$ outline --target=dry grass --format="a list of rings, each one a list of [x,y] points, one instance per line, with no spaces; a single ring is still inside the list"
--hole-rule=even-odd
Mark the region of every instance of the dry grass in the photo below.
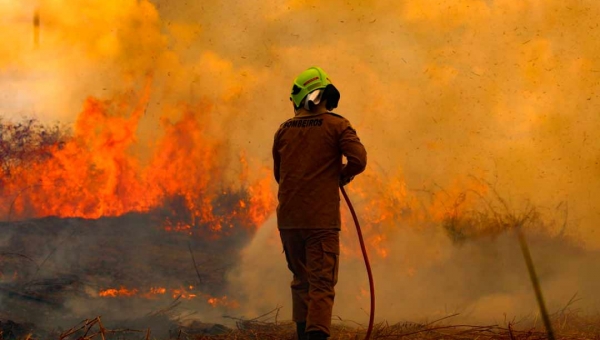
[[[502,325],[484,325],[450,324],[447,320],[459,314],[455,314],[427,323],[420,323],[406,322],[391,324],[384,322],[375,325],[371,336],[371,340],[384,339],[388,340],[399,339],[477,339],[481,340],[502,339],[512,340],[521,339],[548,339],[546,331],[537,318],[531,322],[511,320]],[[178,334],[178,339],[211,340],[249,340],[264,339],[295,340],[295,325],[291,322],[277,322],[279,308],[269,313],[251,320],[237,320],[237,329],[233,330],[226,334],[211,336],[190,336],[184,332]],[[564,308],[551,316],[556,338],[573,340],[584,339],[600,339],[600,318],[582,317],[577,309],[572,309],[571,305],[577,300],[575,295]],[[333,325],[332,334],[329,340],[363,340],[366,333],[364,327],[355,323],[351,325],[347,321],[343,324],[337,323]]]
[[[389,340],[398,339],[478,339],[482,340],[499,339],[506,339],[510,340],[519,339],[547,339],[547,334],[543,328],[520,329],[510,324],[505,327],[494,325],[485,326],[463,325],[422,325],[411,323],[400,323],[391,325],[387,323],[380,323],[375,326],[371,339],[385,339]],[[215,336],[200,336],[191,338],[197,340],[251,340],[261,339],[270,340],[291,340],[295,339],[295,329],[293,323],[269,324],[254,324],[250,323],[227,334]],[[556,339],[567,339],[571,340],[586,339],[600,339],[600,333],[597,327],[590,327],[595,329],[566,330],[557,332]],[[365,330],[337,325],[333,327],[331,340],[362,340],[365,335]]]
[[[510,340],[523,339],[533,340],[547,339],[546,332],[538,327],[526,329],[520,328],[510,323],[506,326],[490,325],[486,326],[464,325],[453,325],[419,324],[407,322],[390,325],[386,322],[375,325],[372,335],[371,340],[416,339],[477,339],[481,340],[502,339]],[[236,329],[220,335],[196,335],[193,329],[183,328],[171,335],[170,339],[184,340],[295,340],[295,325],[291,322],[285,322],[239,321]],[[114,330],[103,328],[99,317],[90,320],[86,320],[80,324],[60,334],[55,334],[50,338],[64,340],[75,339],[79,340],[140,339],[159,339],[152,336],[151,330],[140,330],[124,329]],[[555,318],[556,339],[572,340],[587,339],[600,339],[600,322],[592,323],[574,315],[565,316],[560,320]],[[340,325],[333,325],[331,340],[362,340],[365,335],[364,329]],[[32,340],[40,338],[28,333],[23,339]],[[8,339],[0,333],[0,340]]]

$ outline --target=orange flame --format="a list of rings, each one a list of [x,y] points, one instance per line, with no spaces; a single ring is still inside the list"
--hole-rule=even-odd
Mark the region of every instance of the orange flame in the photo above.
[[[208,137],[205,131],[206,115],[211,109],[209,104],[197,109],[186,108],[181,119],[173,123],[163,118],[164,135],[151,150],[149,161],[144,162],[140,154],[133,151],[139,144],[137,133],[148,97],[147,90],[137,106],[131,109],[122,103],[88,98],[74,126],[74,134],[63,143],[51,146],[46,150],[50,157],[22,163],[12,168],[9,174],[0,172],[0,181],[3,185],[0,191],[0,205],[9,209],[0,213],[10,219],[47,216],[97,218],[104,216],[117,216],[130,212],[148,212],[159,207],[167,207],[172,218],[165,222],[165,229],[190,233],[201,226],[213,232],[218,232],[239,225],[249,228],[255,228],[264,222],[274,209],[275,203],[270,173],[263,174],[263,178],[254,183],[243,182],[241,187],[222,188],[224,170],[227,166],[219,157],[223,148],[220,142]],[[239,164],[246,169],[246,161],[242,158]],[[225,198],[230,198],[231,203],[221,202]]]
[[[237,301],[233,300],[226,296],[216,297],[201,292],[193,291],[194,287],[190,285],[190,286],[186,288],[184,287],[168,289],[164,287],[151,287],[148,291],[144,292],[137,288],[129,289],[123,286],[117,289],[115,288],[110,288],[98,291],[98,297],[107,298],[126,298],[137,297],[147,299],[154,299],[160,296],[164,296],[168,293],[174,299],[180,298],[181,299],[190,300],[198,298],[203,298],[210,306],[215,307],[238,308],[239,304]]]
[[[347,190],[358,215],[365,241],[372,253],[382,259],[389,257],[391,250],[388,241],[388,236],[408,226],[415,228],[433,223],[440,223],[450,218],[462,216],[465,212],[477,205],[488,191],[488,187],[475,179],[456,180],[446,189],[434,191],[424,191],[426,199],[417,197],[418,192],[408,190],[401,174],[385,178],[380,175],[367,172],[350,185]],[[343,240],[341,249],[344,254],[360,258],[359,246],[352,232]],[[349,228],[354,228],[352,219],[346,207],[342,207],[342,214],[343,224]]]
[[[130,290],[122,286],[118,289],[114,289],[114,288],[103,290],[101,290],[98,294],[99,296],[104,297],[127,297],[134,296],[138,294],[138,290],[136,289]]]
[[[227,296],[223,296],[219,298],[217,297],[211,297],[207,299],[207,301],[212,307],[225,306],[223,307],[234,308],[238,308],[240,304],[236,301],[230,300]]]

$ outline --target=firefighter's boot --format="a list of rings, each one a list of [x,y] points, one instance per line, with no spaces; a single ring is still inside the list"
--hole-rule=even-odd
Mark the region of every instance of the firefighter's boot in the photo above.
[[[306,322],[298,322],[296,323],[297,329],[297,339],[300,340],[308,340],[308,337],[305,331],[306,327]]]
[[[312,331],[307,333],[308,337],[306,338],[309,340],[326,340],[330,337],[324,332],[320,331]]]

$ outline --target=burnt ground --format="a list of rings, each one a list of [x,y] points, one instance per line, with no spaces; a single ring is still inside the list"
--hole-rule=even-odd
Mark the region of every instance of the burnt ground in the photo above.
[[[237,317],[236,311],[223,307],[212,307],[206,297],[219,297],[232,292],[227,286],[226,274],[239,262],[240,252],[251,238],[252,232],[242,227],[233,227],[216,234],[207,227],[197,226],[193,233],[165,231],[163,215],[150,213],[98,219],[60,218],[52,217],[13,222],[0,222],[0,339],[24,339],[32,332],[34,339],[59,338],[80,326],[85,328],[63,339],[76,339],[86,332],[86,318],[90,334],[98,331],[100,316],[103,327],[109,330],[137,330],[110,335],[106,339],[145,338],[144,330],[152,329],[152,338],[200,339],[212,334],[217,339],[291,339],[294,325],[278,322],[272,314],[252,322]],[[383,339],[418,338],[546,339],[543,327],[539,322],[532,326],[523,324],[511,325],[486,324],[477,326],[430,323],[406,323],[390,324],[386,323],[378,325],[374,334]],[[451,261],[474,266],[461,281],[493,279],[499,282],[495,285],[490,283],[477,287],[495,292],[506,288],[492,271],[505,275],[519,269],[524,275],[518,286],[530,287],[517,249],[504,253],[509,258],[500,262],[494,250],[506,241],[501,239],[482,243],[487,252],[463,245]],[[549,258],[552,252],[560,251],[562,261],[555,259],[552,264],[560,275],[582,275],[580,289],[584,298],[588,298],[593,276],[583,275],[595,266],[597,252],[587,253],[558,239],[540,237],[530,240],[538,258]],[[552,318],[561,339],[598,339],[600,329],[598,319],[581,316],[569,309],[570,302],[557,312],[554,308]],[[139,296],[156,287],[171,289],[190,287],[186,292],[199,295],[195,299],[187,300],[170,292],[150,298]],[[97,296],[100,290],[122,287],[138,290],[138,296],[109,298]],[[364,334],[364,328],[353,324],[336,328],[334,339],[353,339],[359,334]],[[553,275],[545,261],[538,261],[540,273],[547,278]],[[457,274],[443,262],[441,267],[435,267],[436,272],[448,271],[446,277],[453,277]],[[464,261],[477,256],[479,261]],[[475,288],[470,288],[471,294],[479,293]],[[509,269],[501,268],[506,261]],[[224,320],[223,315],[233,316]]]
[[[165,331],[184,315],[189,315],[213,308],[206,301],[209,296],[220,297],[226,294],[225,274],[238,260],[239,251],[251,236],[251,232],[241,227],[218,233],[198,227],[194,233],[165,231],[163,217],[155,214],[130,214],[120,217],[103,218],[95,220],[51,217],[17,222],[0,222],[0,321],[5,329],[12,321],[19,333],[35,326],[48,332],[72,327],[85,319],[91,319],[101,315],[106,327],[151,328]],[[150,298],[138,297],[98,297],[99,290],[122,287],[138,290],[138,296],[155,287],[164,287],[168,292]],[[198,294],[196,298],[189,300],[174,295],[171,290],[185,288],[186,294]]]

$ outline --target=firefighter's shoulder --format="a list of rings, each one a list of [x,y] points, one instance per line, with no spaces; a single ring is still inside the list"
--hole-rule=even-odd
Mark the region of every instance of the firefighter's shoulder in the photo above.
[[[330,112],[329,111],[325,113],[336,118],[334,118],[334,120],[343,126],[345,126],[349,127],[353,129],[352,125],[348,119],[336,113]]]
[[[326,114],[342,119],[347,119],[341,115],[339,115],[339,114],[328,111],[327,110]]]
[[[293,120],[293,118],[291,118],[285,121],[281,124],[280,125],[279,129],[280,127],[280,129],[284,127],[287,123]]]

